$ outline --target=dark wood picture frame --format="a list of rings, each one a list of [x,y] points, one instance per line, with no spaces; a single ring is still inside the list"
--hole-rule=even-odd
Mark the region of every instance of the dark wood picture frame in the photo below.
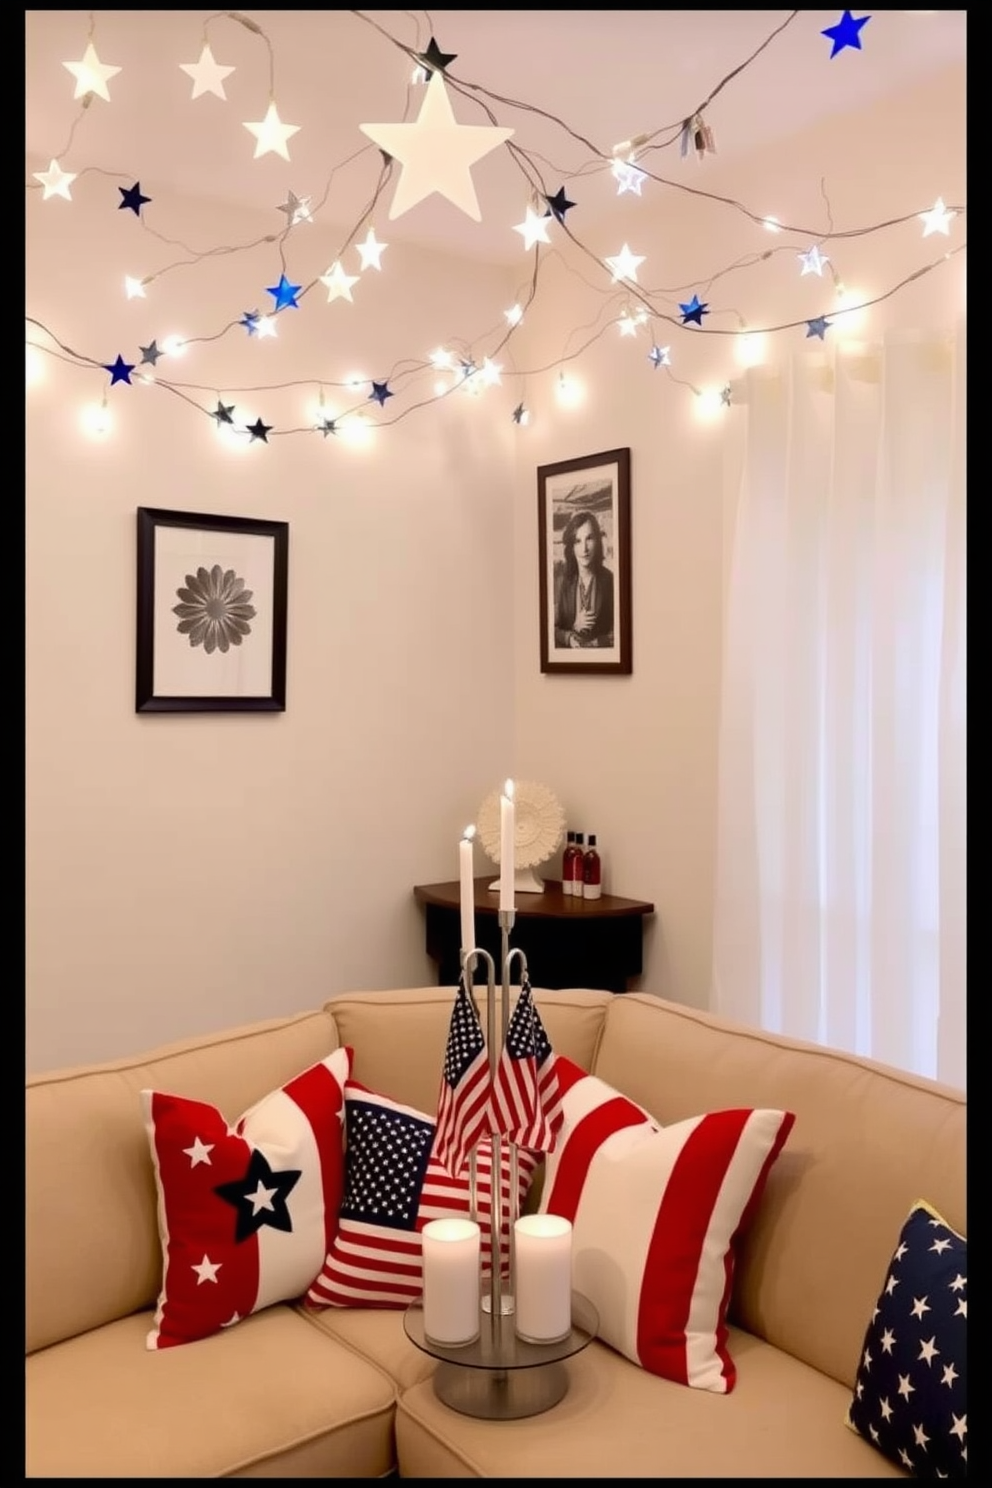
[[[578,674],[631,675],[632,667],[630,493],[630,449],[626,447],[538,467],[539,603],[541,673]],[[598,546],[601,568],[588,592],[592,597],[588,606],[581,604],[582,587],[577,563],[568,561],[563,539],[574,536],[576,542],[590,544],[594,563]]]
[[[285,712],[289,526],[287,522],[141,507],[137,508],[136,712]]]

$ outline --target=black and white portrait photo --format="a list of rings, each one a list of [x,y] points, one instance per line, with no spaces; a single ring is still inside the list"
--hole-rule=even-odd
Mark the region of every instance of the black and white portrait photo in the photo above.
[[[540,571],[541,671],[631,673],[630,628],[629,450],[624,449],[538,468]]]

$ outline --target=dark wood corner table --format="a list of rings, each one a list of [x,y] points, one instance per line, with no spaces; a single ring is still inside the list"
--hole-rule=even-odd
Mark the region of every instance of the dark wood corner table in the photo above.
[[[517,893],[510,943],[526,955],[531,985],[550,988],[587,987],[620,993],[628,990],[630,980],[642,972],[642,943],[644,918],[654,914],[654,904],[604,893],[595,901],[563,895],[560,882],[546,879],[542,893]],[[414,887],[414,898],[425,909],[427,954],[437,963],[439,986],[456,985],[460,974],[460,884],[458,880]],[[500,930],[497,917],[499,894],[488,887],[494,880],[492,874],[474,880],[477,941],[499,967],[501,954]],[[475,980],[485,982],[484,967],[475,966]]]

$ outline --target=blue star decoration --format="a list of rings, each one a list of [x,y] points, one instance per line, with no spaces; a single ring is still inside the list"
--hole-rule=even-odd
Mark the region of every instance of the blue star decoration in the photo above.
[[[432,35],[425,53],[416,54],[416,59],[430,77],[434,70],[439,70],[443,73],[446,68],[456,59],[457,54],[445,54],[441,52],[437,45],[435,38]]]
[[[221,400],[218,400],[217,406],[210,416],[216,420],[218,427],[222,424],[233,424],[233,417],[234,405],[224,405]]]
[[[291,284],[283,272],[277,285],[267,288],[266,292],[274,296],[275,302],[274,311],[279,311],[285,308],[299,308],[297,298],[302,286]]]
[[[136,182],[131,188],[118,188],[122,198],[118,206],[119,210],[130,208],[139,217],[142,205],[150,202],[151,198],[142,194],[140,190],[140,182]]]
[[[830,328],[831,323],[826,318],[821,316],[812,319],[807,322],[806,338],[816,337],[824,341],[825,331]]]
[[[114,364],[103,364],[105,369],[111,374],[111,387],[118,382],[123,382],[130,385],[130,374],[134,369],[134,365],[125,363],[122,357],[119,353]]]
[[[872,17],[868,15],[855,19],[849,10],[845,10],[839,22],[833,26],[822,30],[820,33],[832,41],[831,59],[846,48],[861,49],[860,32],[863,27]]]
[[[293,1225],[287,1205],[288,1196],[301,1176],[301,1170],[274,1171],[261,1151],[254,1149],[249,1159],[247,1170],[243,1178],[218,1185],[213,1189],[217,1196],[236,1209],[235,1241],[239,1244],[257,1233],[263,1225],[283,1232],[292,1233]]]
[[[157,346],[157,342],[154,340],[147,346],[138,347],[141,352],[141,365],[150,364],[155,367],[158,359],[164,354]]]
[[[699,301],[698,296],[694,294],[691,301],[687,303],[680,303],[679,308],[682,318],[682,325],[693,323],[702,327],[702,316],[709,313],[708,304]]]
[[[380,406],[383,406],[387,398],[394,395],[388,388],[387,382],[377,382],[373,380],[372,385],[372,390],[369,396],[370,400],[374,400],[378,402]]]
[[[260,318],[259,312],[254,311],[252,312],[245,312],[239,324],[246,328],[249,336],[257,334],[258,326]]]
[[[265,426],[260,417],[252,425],[246,425],[246,429],[250,433],[252,442],[259,440],[266,443],[268,442],[267,437],[273,426]]]
[[[544,215],[546,216],[553,215],[559,223],[563,223],[567,211],[574,207],[575,203],[567,199],[563,186],[552,196],[544,196],[548,209]]]

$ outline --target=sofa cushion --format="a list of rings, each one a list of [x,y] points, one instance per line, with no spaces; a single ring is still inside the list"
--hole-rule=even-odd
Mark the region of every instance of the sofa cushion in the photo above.
[[[29,1356],[25,1363],[25,1471],[28,1478],[213,1478],[228,1475],[353,1477],[384,1475],[393,1464],[394,1386],[378,1369],[346,1350],[288,1306],[275,1306],[246,1320],[239,1328],[218,1333],[192,1347],[148,1353],[142,1345],[153,1318],[140,1312]]]
[[[215,1106],[158,1091],[141,1092],[156,1181],[163,1268],[162,1284],[148,1348],[165,1348],[203,1338],[274,1303],[301,1298],[318,1273],[336,1232],[344,1172],[343,1137],[344,1086],[350,1069],[351,1051],[342,1047],[267,1095],[231,1124]]]
[[[967,1243],[928,1203],[915,1204],[901,1231],[866,1331],[847,1423],[880,1451],[918,1476],[960,1478],[967,1474]]]
[[[568,1390],[559,1405],[539,1415],[512,1421],[475,1419],[452,1410],[437,1399],[430,1379],[399,1394],[395,1429],[400,1476],[427,1480],[456,1477],[588,1479],[705,1479],[899,1478],[907,1475],[843,1425],[849,1390],[761,1340],[732,1328],[728,1343],[739,1368],[737,1388],[727,1396],[686,1389],[644,1371],[598,1341],[567,1362]]]
[[[270,1020],[188,1040],[126,1059],[36,1075],[27,1080],[25,1121],[26,1213],[26,1348],[28,1352],[153,1305],[163,1277],[154,1181],[139,1092],[144,1088],[165,1089],[236,1113],[338,1046],[335,1024],[327,1012]]]
[[[744,1108],[712,1112],[666,1127],[659,1126],[647,1111],[562,1057],[557,1064],[564,1118],[558,1144],[547,1157],[540,1212],[561,1215],[573,1223],[573,1286],[593,1303],[599,1314],[598,1336],[634,1362],[671,1381],[723,1394],[733,1389],[737,1372],[727,1347],[726,1315],[734,1268],[734,1242],[756,1207],[768,1172],[795,1121],[790,1112]]]
[[[966,1179],[967,1107],[964,1093],[853,1055],[777,1035],[641,993],[613,997],[592,1071],[669,1124],[717,1106],[762,1106],[793,1111],[797,1124],[770,1173],[762,1202],[739,1247],[730,1319],[832,1377],[852,1390],[864,1331],[896,1236],[914,1200],[924,1193],[958,1232],[967,1233]]]
[[[346,1146],[344,1190],[337,1232],[320,1273],[307,1293],[307,1302],[318,1307],[405,1307],[422,1296],[421,1230],[430,1219],[470,1214],[470,1169],[454,1179],[433,1153],[436,1127],[431,1117],[350,1081],[346,1087]],[[478,1219],[482,1228],[482,1273],[489,1271],[491,1203],[491,1152],[488,1138],[477,1146]],[[518,1213],[539,1159],[524,1150],[518,1151]],[[510,1154],[503,1144],[501,1155],[502,1231],[509,1235]]]
[[[394,1309],[349,1307],[345,1308],[317,1308],[305,1303],[299,1307],[310,1322],[341,1344],[377,1366],[402,1390],[433,1374],[437,1362],[430,1354],[412,1342],[404,1327],[404,1313]]]

